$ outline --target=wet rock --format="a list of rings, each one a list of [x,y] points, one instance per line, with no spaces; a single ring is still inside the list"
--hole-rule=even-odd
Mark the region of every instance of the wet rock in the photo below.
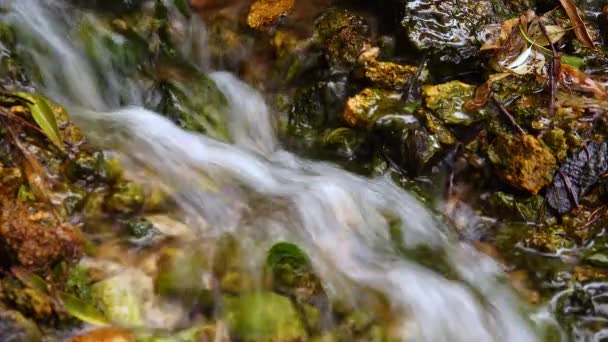
[[[0,247],[7,255],[10,261],[23,266],[29,269],[36,270],[46,269],[61,261],[77,259],[82,254],[83,241],[78,228],[60,222],[54,213],[49,208],[37,203],[29,204],[7,200],[0,203],[2,211],[0,218]]]
[[[436,136],[428,133],[425,129],[415,129],[407,135],[405,142],[406,146],[405,161],[407,168],[411,170],[414,174],[420,174],[429,164],[442,150],[442,148]]]
[[[313,296],[320,295],[323,291],[320,280],[314,272],[310,261],[304,252],[298,246],[288,243],[277,243],[269,250],[266,264],[265,275],[274,291],[285,294],[292,298],[296,299],[300,302],[311,300]]]
[[[369,40],[369,29],[364,19],[353,14],[345,10],[337,9],[332,9],[325,12],[317,21],[315,27],[315,38],[321,45],[331,66],[345,68],[353,67],[357,62],[359,57],[363,52],[371,47]]]
[[[167,65],[161,67],[159,71],[161,80],[159,88],[160,102],[150,105],[167,116],[183,128],[201,133],[220,140],[227,140],[228,136],[224,113],[227,107],[227,100],[210,78],[195,69],[182,68]]]
[[[347,98],[348,77],[344,75],[334,75],[325,80],[319,81],[312,84],[300,87],[296,91],[289,112],[289,119],[287,127],[291,136],[299,137],[295,144],[299,145],[303,142],[309,143],[318,140],[319,131],[327,127],[342,124],[341,118]]]
[[[502,1],[484,0],[421,0],[417,1],[402,1],[406,13],[401,22],[411,43],[421,51],[429,54],[442,61],[458,63],[465,59],[477,56],[479,52],[480,41],[483,35],[482,26],[492,23],[498,23],[500,19],[499,15],[505,12]]]
[[[448,124],[459,124],[468,125],[479,120],[483,119],[486,113],[485,109],[471,110],[465,110],[465,104],[472,99],[475,91],[475,87],[471,85],[458,81],[452,81],[438,85],[427,85],[422,87],[422,93],[425,101],[426,107],[432,110],[443,123]]]
[[[457,143],[457,139],[449,129],[444,125],[442,123],[439,119],[430,113],[425,113],[426,128],[438,138],[439,142],[445,145],[452,145]]]
[[[256,294],[248,294],[238,297],[225,299],[223,317],[230,329],[239,340],[246,341],[292,341],[307,340],[307,335],[296,309],[289,299],[270,292],[264,292]]]
[[[488,155],[494,166],[495,173],[502,179],[509,184],[517,188],[536,194],[553,180],[554,173],[557,168],[556,160],[551,151],[534,137],[530,135],[515,135],[499,134],[496,140],[492,143],[488,149]]]
[[[566,213],[578,206],[579,202],[592,188],[608,170],[608,143],[590,142],[569,158],[565,162],[560,168],[556,175],[552,185],[548,188],[546,196],[547,202],[549,206],[561,214]]]
[[[365,68],[364,74],[366,79],[373,83],[376,86],[391,89],[402,89],[409,85],[416,74],[418,70],[418,68],[414,66],[398,64],[393,62],[371,61]]]
[[[277,21],[290,14],[295,5],[295,0],[257,0],[252,3],[247,19],[247,22],[250,27],[259,30],[265,30],[276,24]]]
[[[0,310],[0,340],[6,342],[37,342],[42,341],[42,334],[35,324],[27,319],[20,313],[16,311],[6,310]]]
[[[401,99],[401,94],[381,89],[367,88],[358,94],[348,99],[343,115],[343,119],[352,127],[365,128],[371,127],[377,120],[383,116],[391,114],[396,114],[400,112],[402,106]]]

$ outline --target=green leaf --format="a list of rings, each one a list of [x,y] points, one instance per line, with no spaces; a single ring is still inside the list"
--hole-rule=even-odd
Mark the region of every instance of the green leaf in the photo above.
[[[569,65],[579,69],[583,66],[584,62],[584,59],[576,56],[568,55],[565,54],[561,56],[561,63]]]
[[[42,96],[20,92],[15,94],[29,101],[27,104],[30,110],[32,117],[47,137],[52,142],[61,150],[64,151],[64,146],[59,131],[55,117],[51,109],[46,100]]]
[[[13,267],[11,270],[14,276],[22,282],[26,286],[39,292],[43,294],[48,294],[46,282],[44,279],[30,271],[23,268],[17,267]]]
[[[72,316],[86,323],[99,326],[103,326],[110,325],[106,317],[92,305],[74,296],[67,293],[61,293],[60,296],[63,302],[65,308],[68,313]]]

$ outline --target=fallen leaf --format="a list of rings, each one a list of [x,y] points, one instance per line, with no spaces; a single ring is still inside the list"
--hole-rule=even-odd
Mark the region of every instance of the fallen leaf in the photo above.
[[[92,325],[100,326],[104,326],[109,325],[107,318],[93,305],[83,301],[76,297],[67,293],[61,293],[61,298],[65,308],[68,313],[72,316],[84,322],[88,323]]]
[[[583,43],[583,45],[589,48],[595,48],[593,40],[590,36],[585,24],[579,14],[576,6],[572,0],[559,0],[573,26],[574,31],[577,39]]]
[[[559,79],[562,84],[568,88],[573,88],[580,91],[593,93],[595,95],[599,97],[606,97],[607,95],[606,89],[599,83],[589,77],[582,71],[570,65],[566,64],[561,64],[559,72]]]
[[[561,214],[566,213],[578,206],[580,199],[586,195],[599,180],[601,176],[608,172],[608,142],[599,143],[597,142],[591,142],[565,161],[554,178],[553,182],[547,190],[546,199],[549,206]]]
[[[59,131],[55,117],[50,107],[44,98],[38,95],[37,95],[20,92],[17,95],[29,101],[30,101],[27,105],[35,122],[36,122],[47,137],[52,142],[61,150],[64,151],[64,146]]]

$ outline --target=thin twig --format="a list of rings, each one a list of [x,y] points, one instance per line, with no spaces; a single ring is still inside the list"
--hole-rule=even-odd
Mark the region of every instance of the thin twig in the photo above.
[[[2,107],[0,107],[0,115],[2,115],[9,119],[11,119],[17,121],[23,125],[35,130],[41,134],[45,134],[41,129],[21,118],[15,115],[6,109]]]
[[[514,118],[508,111],[505,107],[496,97],[497,96],[492,96],[492,99],[494,103],[498,108],[499,110],[510,122],[522,135],[526,133],[524,129],[518,124]]]
[[[559,56],[554,45],[551,41],[551,39],[542,20],[538,19],[538,23],[541,30],[545,36],[548,42],[552,52],[552,57],[550,65],[549,63],[550,71],[549,69],[550,83],[550,91],[549,114],[552,117],[554,117],[556,108],[555,107],[557,88],[557,76],[559,64]]]
[[[414,89],[419,82],[423,71],[426,67],[428,60],[429,59],[425,58],[423,60],[418,67],[418,68],[412,80],[408,86],[407,93],[407,101],[413,101],[415,100],[413,92],[414,92]]]

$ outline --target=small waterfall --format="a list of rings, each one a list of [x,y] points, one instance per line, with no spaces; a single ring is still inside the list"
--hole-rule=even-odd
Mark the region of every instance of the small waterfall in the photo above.
[[[368,179],[351,174],[331,164],[306,160],[281,149],[273,132],[268,106],[258,92],[226,72],[210,73],[212,78],[229,101],[228,119],[232,145],[182,130],[165,117],[141,107],[145,89],[116,70],[109,62],[91,61],[74,35],[72,16],[91,19],[90,14],[71,9],[67,15],[67,5],[60,1],[14,0],[1,0],[2,5],[9,4],[11,11],[4,17],[19,30],[20,47],[32,55],[41,75],[40,87],[55,100],[68,105],[72,117],[96,145],[120,152],[132,165],[153,171],[159,181],[176,190],[176,201],[187,214],[191,225],[200,227],[202,235],[216,236],[231,232],[269,247],[276,241],[295,241],[309,254],[329,293],[341,297],[355,296],[350,290],[353,283],[380,291],[390,300],[393,310],[402,317],[402,337],[407,341],[537,341],[534,327],[520,311],[516,299],[500,281],[501,269],[494,261],[452,238],[447,229],[418,201],[387,178]],[[424,245],[443,254],[457,275],[455,280],[427,267],[418,260],[400,255],[395,243],[411,249]],[[394,241],[388,216],[400,223],[402,241]],[[197,186],[202,173],[218,186],[215,192]],[[198,65],[204,66],[204,52],[191,44],[190,52]],[[191,29],[192,41],[204,39],[204,27]]]

